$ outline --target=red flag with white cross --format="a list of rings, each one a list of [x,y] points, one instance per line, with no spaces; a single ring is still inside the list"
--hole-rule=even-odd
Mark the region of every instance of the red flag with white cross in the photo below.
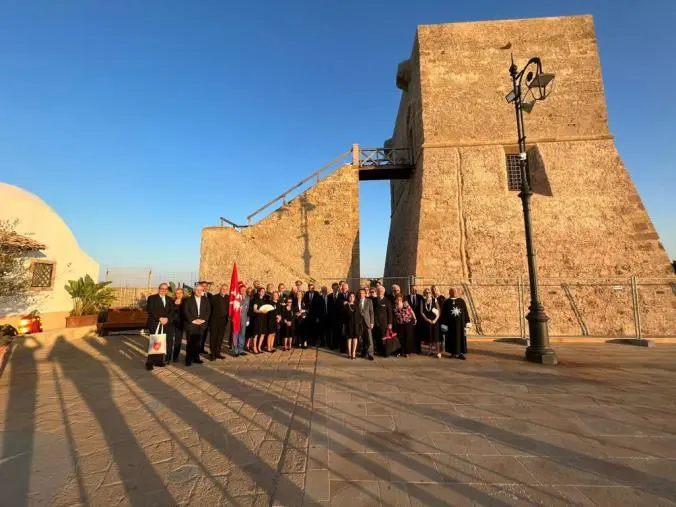
[[[239,284],[237,267],[236,262],[233,266],[230,287],[229,309],[228,313],[232,323],[232,332],[234,337],[240,332],[240,314],[241,296],[239,293]]]

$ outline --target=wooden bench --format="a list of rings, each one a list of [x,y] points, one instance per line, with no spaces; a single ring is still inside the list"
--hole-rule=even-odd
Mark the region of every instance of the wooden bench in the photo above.
[[[109,309],[103,316],[103,320],[97,323],[97,334],[100,336],[105,336],[111,331],[125,331],[143,329],[147,326],[148,315],[146,311],[137,309]]]

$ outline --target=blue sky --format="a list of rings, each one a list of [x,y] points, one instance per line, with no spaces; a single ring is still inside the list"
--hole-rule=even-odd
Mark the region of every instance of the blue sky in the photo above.
[[[676,258],[675,168],[676,72],[674,65],[676,2],[664,0],[638,4],[630,1],[415,1],[261,1],[237,2],[200,0],[36,1],[0,2],[0,179],[35,192],[59,212],[74,231],[82,247],[105,267],[151,267],[157,271],[193,271],[198,267],[200,228],[217,224],[220,214],[243,222],[245,215],[356,143],[378,147],[391,133],[399,97],[394,81],[397,63],[409,55],[416,24],[590,13],[595,17],[612,132],[623,158],[669,253]],[[381,274],[389,225],[389,187],[385,181],[361,184],[362,244],[362,275]]]

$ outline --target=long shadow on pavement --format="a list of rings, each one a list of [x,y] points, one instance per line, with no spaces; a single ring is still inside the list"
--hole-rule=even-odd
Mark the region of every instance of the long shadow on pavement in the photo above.
[[[162,383],[163,389],[153,389],[152,395],[178,413],[195,428],[202,428],[210,424],[210,417],[203,413],[200,408],[191,404],[187,399],[184,403],[177,395],[178,391],[149,375],[143,382]],[[119,341],[103,345],[96,340],[89,340],[90,344],[132,376],[145,375],[141,368],[143,355],[139,352],[134,360],[121,360],[122,356],[113,352],[126,342],[129,351],[141,351],[146,347],[141,337],[125,336]],[[415,485],[403,486],[404,480],[394,475],[385,467],[373,461],[367,463],[354,461],[354,466],[368,466],[368,471],[381,480],[389,481],[426,505],[433,505],[439,500],[423,488]],[[309,426],[313,416],[312,409],[273,394],[272,403],[266,403],[259,407],[259,411],[277,421],[281,421],[279,408],[287,412],[293,412]],[[287,485],[277,486],[277,491],[291,491],[291,496],[273,495],[274,486],[269,480],[271,470],[252,454],[259,465],[246,470],[255,480],[267,483],[267,489],[276,502],[286,505],[294,505],[302,502],[302,495]],[[209,369],[225,376],[228,382],[217,383],[223,391],[241,399],[245,404],[249,396],[272,396],[260,390],[220,371]],[[473,501],[504,507],[508,504],[468,484],[449,484],[449,486]],[[417,461],[410,456],[400,454],[392,457],[402,466],[415,470],[434,482],[439,475],[435,467]],[[334,431],[349,439],[358,440],[361,435],[350,428],[333,424],[333,421],[325,416],[320,416],[327,425]],[[357,454],[344,454],[347,460],[358,460],[361,456]],[[311,374],[299,372],[298,377],[312,378]],[[271,380],[278,379],[278,375],[272,375]],[[185,410],[184,404],[189,405],[189,410]],[[199,375],[199,370],[195,370],[195,374]],[[188,413],[194,414],[189,418]]]

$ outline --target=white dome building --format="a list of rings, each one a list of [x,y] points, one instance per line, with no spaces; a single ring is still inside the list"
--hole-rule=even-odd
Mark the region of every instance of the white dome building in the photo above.
[[[26,261],[30,266],[31,289],[35,294],[30,307],[23,307],[12,299],[11,295],[0,295],[0,324],[8,323],[17,326],[20,316],[35,310],[40,313],[44,331],[65,327],[65,318],[72,308],[72,300],[64,288],[68,280],[75,279],[89,274],[94,280],[98,280],[99,265],[80,248],[71,230],[56,212],[39,197],[21,188],[0,182],[0,220],[18,221],[16,228],[17,235],[11,241],[25,251]]]

